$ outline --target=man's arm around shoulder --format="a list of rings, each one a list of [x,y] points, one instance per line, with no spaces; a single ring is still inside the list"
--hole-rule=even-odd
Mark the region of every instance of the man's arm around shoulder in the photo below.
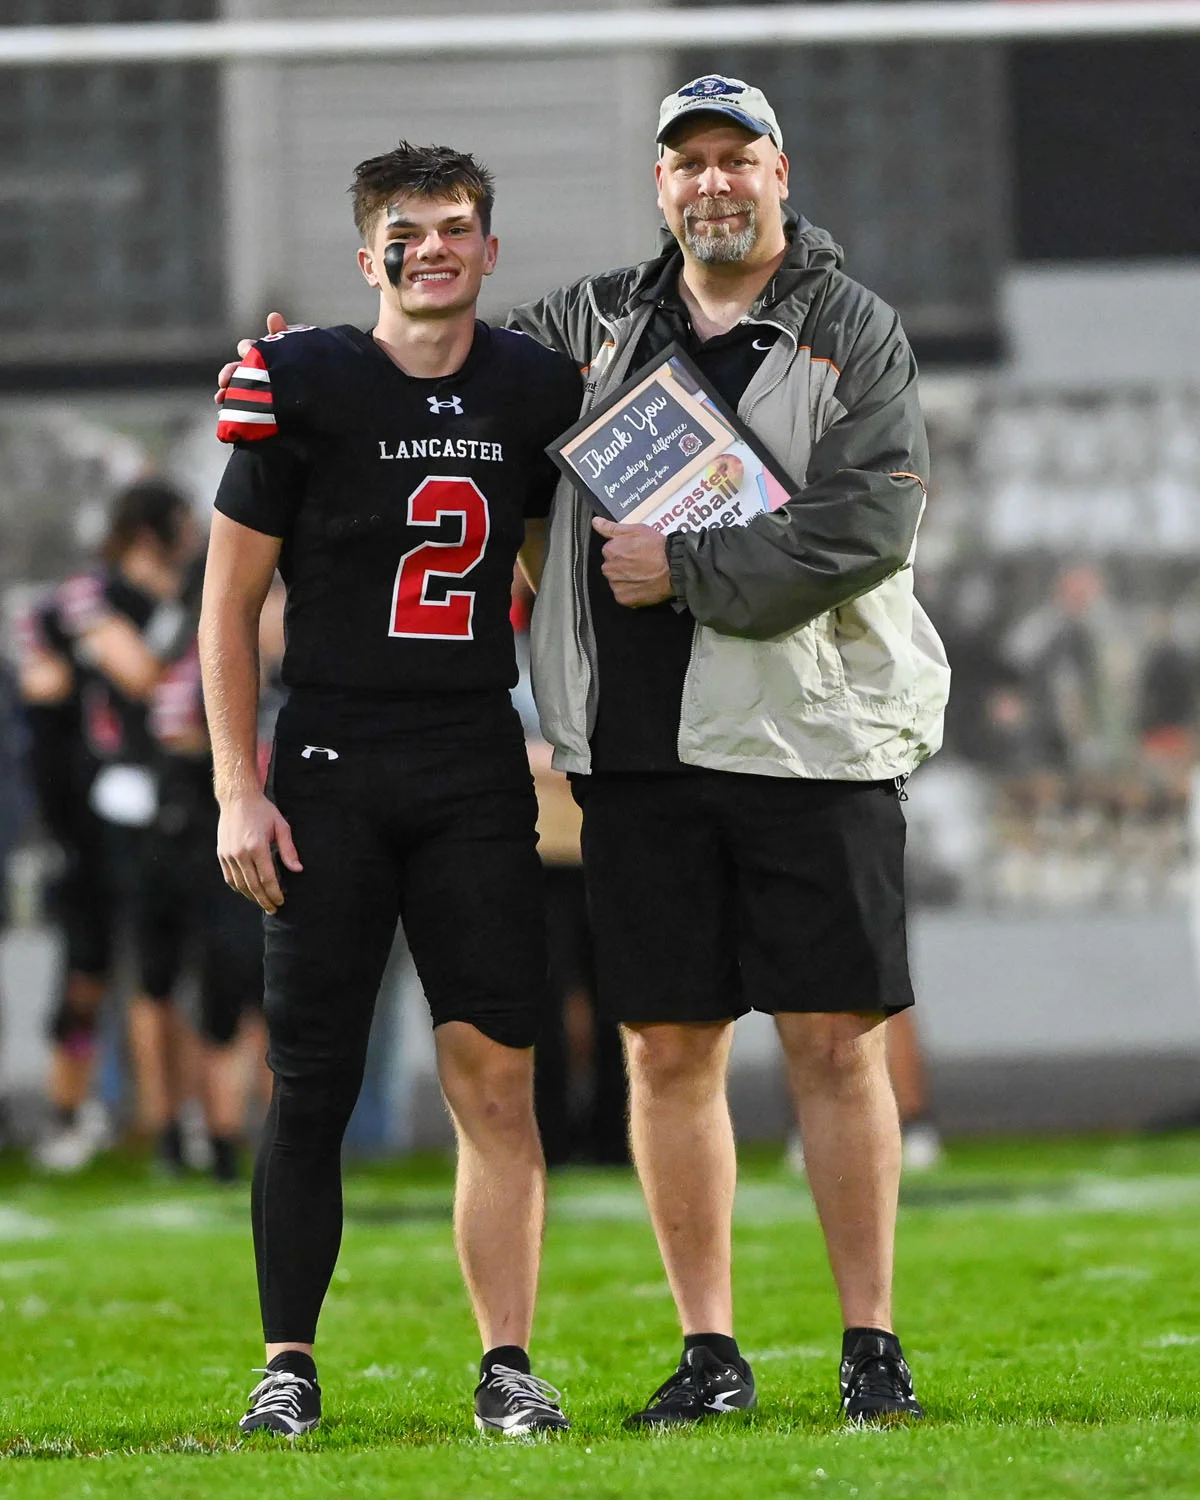
[[[589,343],[590,308],[588,304],[586,280],[569,286],[557,288],[543,297],[513,308],[506,319],[505,327],[526,334],[545,346],[568,356],[578,365],[589,360],[593,352]]]

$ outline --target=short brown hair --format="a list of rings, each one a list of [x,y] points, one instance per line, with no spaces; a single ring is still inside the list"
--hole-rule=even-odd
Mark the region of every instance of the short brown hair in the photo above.
[[[471,155],[440,146],[416,146],[401,140],[391,152],[361,162],[354,170],[354,179],[351,189],[355,223],[363,242],[367,243],[379,213],[398,195],[411,195],[431,199],[462,199],[477,207],[483,234],[490,234],[492,208],[494,204],[494,180],[488,169]]]
[[[166,481],[155,478],[147,478],[129,486],[117,494],[110,506],[106,533],[99,549],[101,557],[112,566],[117,566],[142,531],[149,531],[164,548],[173,548],[179,543],[184,522],[191,508],[184,496]]]

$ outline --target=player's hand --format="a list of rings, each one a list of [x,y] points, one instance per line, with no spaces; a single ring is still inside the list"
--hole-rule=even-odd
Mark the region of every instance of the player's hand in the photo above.
[[[219,407],[223,402],[224,394],[239,364],[245,357],[255,340],[251,339],[243,339],[237,344],[239,359],[222,366],[218,376],[218,389],[214,396],[214,401]],[[283,315],[276,312],[269,312],[267,318],[267,331],[268,335],[286,331],[289,325]]]
[[[643,525],[624,525],[596,516],[592,522],[593,530],[607,539],[603,548],[602,572],[608,581],[618,603],[633,608],[653,605],[671,598],[675,592],[670,577],[664,538],[651,527]]]
[[[254,792],[222,803],[218,829],[217,853],[226,883],[269,913],[275,912],[284,902],[272,851],[274,845],[284,865],[295,873],[302,869],[287,821],[265,794]]]

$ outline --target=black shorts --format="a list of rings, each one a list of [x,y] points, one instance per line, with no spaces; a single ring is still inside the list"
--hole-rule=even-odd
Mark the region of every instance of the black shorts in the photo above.
[[[159,827],[150,833],[138,935],[142,991],[153,999],[170,999],[187,964],[195,964],[199,981],[199,1017],[202,1036],[221,1046],[232,1041],[243,1013],[261,1007],[263,986],[262,914],[256,906],[225,885],[216,851],[216,804],[178,829]]]
[[[112,977],[119,935],[137,928],[147,830],[107,823],[86,807],[78,808],[71,841],[63,843],[64,868],[48,893],[48,905],[52,918],[61,925],[65,939],[67,972],[106,982]]]
[[[823,782],[711,771],[669,775],[602,774],[572,779],[583,813],[583,856],[596,950],[599,1011],[623,1023],[704,1022],[736,1017],[752,1009],[768,1012],[896,1012],[914,1003],[907,958],[903,873],[905,821],[893,783]]]
[[[452,1020],[468,1021],[490,1038],[516,1049],[533,1046],[544,1008],[546,962],[540,863],[536,851],[536,804],[518,719],[506,702],[499,734],[492,714],[478,735],[445,739],[425,733],[373,743],[338,745],[335,758],[277,733],[270,783],[272,797],[289,823],[303,872],[279,871],[285,904],[265,921],[265,1002],[271,1067],[290,1077],[362,1067],[376,996],[400,919],[436,1026]]]

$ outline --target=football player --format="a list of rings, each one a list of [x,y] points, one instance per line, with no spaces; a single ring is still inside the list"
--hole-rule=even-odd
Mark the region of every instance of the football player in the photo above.
[[[35,1148],[34,1159],[44,1170],[77,1172],[110,1140],[106,1111],[90,1096],[101,1007],[113,977],[116,935],[128,927],[140,952],[148,938],[142,899],[148,830],[156,815],[152,742],[146,726],[146,701],[186,640],[186,622],[178,598],[187,564],[199,538],[185,498],[162,480],[144,479],[123,490],[112,503],[108,531],[94,565],[70,577],[30,610],[20,629],[22,691],[34,729],[33,777],[45,825],[63,851],[64,869],[53,896],[68,950],[62,991],[52,1024],[51,1102],[55,1113],[54,1128]],[[129,1031],[140,1115],[145,1102],[146,1065],[162,1038],[156,1007],[140,994],[129,1002]],[[154,1117],[160,1152],[168,1162],[178,1155],[178,1126],[166,1117]]]
[[[360,1087],[374,1002],[398,920],[402,919],[435,1024],[439,1075],[458,1136],[455,1239],[485,1351],[475,1395],[475,1425],[511,1436],[567,1427],[555,1389],[531,1374],[528,1352],[543,1225],[544,1167],[532,1104],[533,1056],[546,968],[534,800],[520,723],[508,696],[517,676],[509,614],[513,561],[548,509],[556,476],[543,448],[577,418],[582,392],[577,366],[528,338],[476,320],[476,297],[496,262],[491,174],[467,154],[406,144],[358,165],[352,190],[362,275],[380,296],[375,328],[298,329],[264,338],[246,354],[224,397],[218,435],[235,445],[216,500],[202,610],[201,649],[220,815],[218,853],[227,882],[265,910],[265,1006],[274,1089],[254,1176],[251,1210],[268,1365],[240,1425],[297,1435],[317,1425],[321,1397],[312,1353],[319,1311],[337,1258],[342,1224],[340,1144]],[[258,614],[277,565],[287,587],[284,681],[290,694],[279,718],[266,793],[255,767]]]

